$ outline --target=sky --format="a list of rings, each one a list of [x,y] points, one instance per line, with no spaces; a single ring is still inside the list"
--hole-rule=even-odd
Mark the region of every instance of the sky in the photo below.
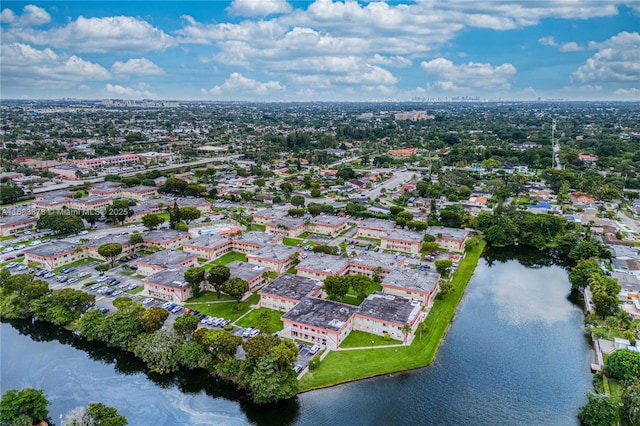
[[[116,98],[135,99],[287,101],[356,101],[473,98],[496,100],[564,99],[569,100],[640,100],[640,0],[477,0],[347,1],[318,0],[311,2],[279,0],[185,1],[49,1],[19,2],[3,0],[0,7],[0,99]]]

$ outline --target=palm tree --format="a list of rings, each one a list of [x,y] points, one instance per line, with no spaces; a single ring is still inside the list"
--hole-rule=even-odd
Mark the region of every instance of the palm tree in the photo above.
[[[406,345],[407,341],[407,337],[409,333],[410,333],[412,329],[410,325],[411,324],[405,323],[402,328],[402,331],[404,335],[404,342]]]

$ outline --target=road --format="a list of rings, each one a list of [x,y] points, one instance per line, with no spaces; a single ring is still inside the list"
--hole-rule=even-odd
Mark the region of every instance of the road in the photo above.
[[[350,162],[357,161],[361,158],[358,156],[353,156],[355,157],[350,157],[344,158],[328,165],[327,167],[330,169],[338,166],[342,164],[348,163]]]
[[[383,187],[386,191],[390,191],[392,188],[396,188],[411,180],[416,173],[412,171],[396,171],[393,177],[369,190],[364,192],[363,195],[367,196],[368,198],[373,199],[379,198]]]

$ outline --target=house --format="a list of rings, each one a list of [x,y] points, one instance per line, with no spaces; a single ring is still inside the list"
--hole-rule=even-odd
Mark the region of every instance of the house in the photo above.
[[[387,276],[383,278],[381,283],[384,294],[391,294],[418,300],[425,306],[430,307],[439,288],[440,275],[434,272],[428,271],[421,271],[416,269],[400,268],[391,271]]]
[[[634,275],[640,277],[640,260],[634,259],[629,259],[613,258],[612,263],[613,271],[623,273]]]
[[[34,229],[36,225],[37,221],[37,217],[33,216],[25,215],[21,215],[6,215],[0,216],[0,236],[4,237],[20,232],[27,230]]]
[[[155,297],[175,303],[183,303],[192,296],[191,287],[189,283],[184,280],[184,273],[188,268],[180,266],[173,266],[173,267],[156,272],[141,280],[144,286],[144,292],[151,297]]]
[[[180,198],[174,199],[179,208],[189,207],[193,207],[197,209],[202,213],[207,213],[211,212],[211,205],[206,199],[200,198],[194,198],[189,197],[185,198]]]
[[[286,312],[292,309],[303,298],[309,296],[318,296],[321,294],[322,284],[320,281],[298,275],[284,274],[275,279],[274,281],[268,284],[258,291],[260,298],[259,306]]]
[[[177,266],[192,267],[197,265],[198,256],[189,252],[177,250],[163,250],[142,258],[136,261],[137,273],[146,276],[148,276],[160,271]]]
[[[182,244],[184,250],[196,254],[200,257],[212,260],[217,258],[229,252],[234,251],[247,254],[268,244],[276,244],[282,240],[282,236],[263,233],[261,232],[249,232],[237,237],[231,237],[213,234],[202,235],[194,239],[188,241]]]
[[[126,198],[135,200],[140,201],[154,197],[158,195],[157,188],[149,186],[136,186],[128,188],[122,188],[120,192],[120,198]]]
[[[258,287],[265,283],[265,277],[262,275],[269,270],[268,267],[264,266],[256,265],[238,261],[234,261],[226,265],[230,271],[230,278],[241,278],[249,284],[250,290]]]
[[[104,182],[94,183],[91,188],[87,191],[89,195],[94,195],[107,197],[114,198],[120,198],[120,192],[123,186],[122,184],[115,182],[104,181]]]
[[[415,254],[419,254],[423,241],[424,235],[423,233],[402,229],[395,229],[389,231],[380,237],[380,249],[398,251]]]
[[[448,251],[459,252],[463,252],[465,244],[470,235],[469,231],[464,229],[450,228],[438,226],[428,227],[426,232],[436,238],[436,241],[440,247]]]
[[[422,312],[422,305],[420,301],[405,297],[377,292],[373,292],[360,305],[355,315],[353,329],[381,336],[388,334],[394,339],[403,341],[406,335],[402,330],[405,324],[409,324],[411,328],[410,334],[414,333],[420,321],[426,314]]]
[[[247,255],[247,263],[264,266],[280,274],[284,272],[293,265],[292,255],[299,252],[299,248],[282,245],[267,245],[254,251]]]
[[[86,253],[82,250],[77,250],[78,245],[62,241],[55,241],[28,248],[24,250],[24,263],[34,262],[39,264],[41,268],[51,270],[70,263],[86,258]]]
[[[151,245],[165,249],[178,249],[182,244],[190,239],[190,235],[188,232],[184,232],[168,229],[164,229],[162,230],[156,230],[146,233],[143,237],[143,241],[147,246]]]
[[[331,349],[337,349],[353,328],[353,317],[359,308],[329,300],[312,297],[303,297],[299,303],[280,318],[284,324],[284,329],[280,332],[281,336],[293,339],[302,339],[326,346]]]

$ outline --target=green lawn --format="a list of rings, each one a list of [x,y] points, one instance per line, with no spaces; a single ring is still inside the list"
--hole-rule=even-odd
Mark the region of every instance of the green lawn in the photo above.
[[[396,344],[402,344],[402,341],[392,339],[390,340],[386,340],[381,336],[360,331],[354,330],[349,335],[342,343],[340,346],[342,348],[365,347],[378,346],[382,346]]]
[[[302,244],[303,239],[301,239],[285,237],[283,239],[283,243],[284,245],[293,246],[297,246],[298,244]]]
[[[239,309],[235,309],[237,304],[235,301],[231,301],[219,303],[202,304],[198,303],[185,303],[186,307],[200,311],[201,313],[215,317],[221,317],[235,322],[235,320],[249,311],[251,305],[256,304],[259,300],[259,295],[253,294],[248,300],[239,304]]]
[[[296,270],[295,266],[292,267],[287,270],[288,275],[289,274],[295,275],[297,274],[297,270]]]
[[[382,287],[380,283],[374,283],[369,289],[366,293],[367,296],[374,292],[374,291],[378,291],[380,292],[382,291]],[[351,286],[349,288],[348,295],[357,296],[357,294]]]
[[[205,291],[201,293],[200,297],[196,298],[192,298],[188,299],[188,303],[205,302],[229,301],[235,301],[235,299],[228,295],[223,293],[220,294],[220,299],[217,298],[217,293],[214,291]]]
[[[143,291],[145,286],[141,285],[139,286],[133,290],[126,290],[126,292],[130,294],[134,294],[134,295],[139,293]]]
[[[59,267],[54,269],[53,271],[54,273],[58,273],[61,269],[78,266],[90,264],[90,263],[95,262],[103,263],[103,261],[97,259],[91,258],[85,258],[87,259],[82,259]]]
[[[374,357],[371,351],[364,350],[346,351],[332,351],[322,362],[317,370],[308,372],[300,381],[300,390],[305,391],[378,375],[424,367],[432,362],[439,346],[454,315],[456,308],[464,293],[465,288],[475,269],[478,260],[485,246],[484,242],[470,252],[461,262],[452,281],[455,288],[454,292],[448,295],[442,300],[436,300],[425,322],[427,330],[421,337],[416,336],[412,345],[406,347],[377,349]]]
[[[255,231],[264,232],[266,231],[266,227],[265,225],[255,224],[251,224],[249,227],[249,231]]]
[[[282,312],[276,310],[265,308],[258,308],[251,311],[245,316],[235,323],[238,325],[244,327],[255,327],[261,329],[262,332],[269,333],[273,333],[283,329],[283,324],[280,318],[283,314]],[[260,319],[262,312],[267,312],[268,316],[265,328],[265,322]]]
[[[246,262],[247,258],[245,254],[237,252],[229,252],[222,256],[203,266],[204,270],[209,270],[214,265],[227,265],[227,264],[237,260],[238,261]]]

